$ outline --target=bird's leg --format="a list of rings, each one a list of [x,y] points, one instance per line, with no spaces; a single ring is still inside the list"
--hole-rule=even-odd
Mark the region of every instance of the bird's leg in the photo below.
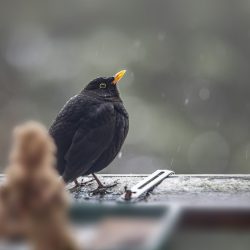
[[[76,184],[74,186],[68,189],[68,191],[72,192],[71,193],[79,191],[80,187],[80,185],[78,181],[76,180],[78,179],[74,180],[74,184]]]
[[[94,173],[92,173],[92,174],[98,185],[98,188],[93,191],[93,194],[102,194],[107,193],[107,189],[110,188],[111,188],[117,185],[117,183],[116,183],[109,185],[104,185]]]
[[[103,188],[104,186],[97,176],[93,173],[92,174],[92,175],[96,181],[98,185],[98,188]]]
[[[80,186],[80,184],[77,179],[74,180],[75,186],[79,187],[77,186]]]

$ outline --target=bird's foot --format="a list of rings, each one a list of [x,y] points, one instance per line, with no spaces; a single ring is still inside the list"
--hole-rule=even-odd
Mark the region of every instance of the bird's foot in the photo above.
[[[109,191],[106,191],[110,188],[117,186],[118,183],[116,181],[114,184],[108,185],[102,185],[104,184],[98,185],[98,188],[92,191],[92,194],[95,195],[99,194],[102,195],[109,193],[113,193]]]
[[[89,180],[84,182],[80,182],[80,183],[76,180],[74,181],[75,185],[76,186],[71,187],[73,188],[68,189],[70,193],[77,192],[81,190],[81,188],[86,186],[90,183],[94,181],[94,179]]]

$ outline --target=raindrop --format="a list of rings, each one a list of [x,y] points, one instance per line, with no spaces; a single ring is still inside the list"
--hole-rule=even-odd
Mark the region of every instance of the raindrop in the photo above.
[[[118,158],[121,159],[122,158],[122,154],[121,150],[118,154]]]
[[[199,97],[202,98],[200,99],[204,101],[209,99],[210,97],[210,93],[209,89],[205,88],[201,88],[203,89],[200,89],[199,93]]]
[[[184,102],[185,105],[188,105],[189,101],[189,99],[187,97]]]
[[[172,166],[174,161],[173,157],[170,164],[171,168]]]

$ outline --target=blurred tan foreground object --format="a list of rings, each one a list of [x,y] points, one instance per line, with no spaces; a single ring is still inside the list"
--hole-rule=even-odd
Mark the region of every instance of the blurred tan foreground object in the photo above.
[[[28,240],[35,250],[75,250],[77,248],[71,236],[67,216],[68,204],[63,182],[59,177],[54,167],[55,163],[55,156],[56,148],[45,127],[36,122],[27,122],[17,127],[13,133],[13,143],[10,155],[9,163],[6,170],[6,181],[0,190],[0,238],[18,237]]]

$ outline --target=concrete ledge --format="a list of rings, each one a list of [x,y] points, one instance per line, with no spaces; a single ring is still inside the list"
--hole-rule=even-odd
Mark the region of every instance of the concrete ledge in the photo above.
[[[143,196],[140,202],[146,202],[153,203],[162,202],[200,205],[201,204],[216,204],[221,203],[231,205],[235,204],[240,205],[250,205],[250,175],[174,175],[169,177],[147,194]],[[72,193],[73,198],[78,201],[88,201],[97,202],[101,201],[114,202],[121,196],[124,191],[125,186],[131,188],[148,175],[100,175],[101,180],[106,184],[111,184],[118,181],[118,185],[109,190],[111,192],[104,195],[93,195],[92,192],[97,186],[95,181],[89,183],[76,192]],[[83,177],[78,180],[84,182],[91,180],[91,177]]]

